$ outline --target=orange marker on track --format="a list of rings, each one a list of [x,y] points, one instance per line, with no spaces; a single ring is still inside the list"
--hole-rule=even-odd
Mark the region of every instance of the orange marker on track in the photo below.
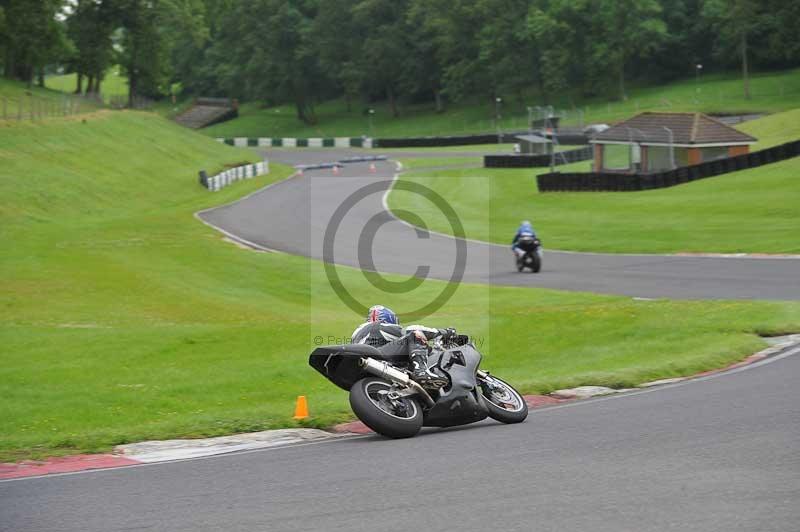
[[[307,400],[305,396],[302,395],[297,397],[295,411],[293,418],[297,420],[308,419],[309,415]]]

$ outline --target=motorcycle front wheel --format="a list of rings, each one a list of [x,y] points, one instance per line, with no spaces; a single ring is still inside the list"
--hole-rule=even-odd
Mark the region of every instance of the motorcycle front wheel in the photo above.
[[[532,256],[532,263],[531,268],[534,273],[539,273],[541,269],[542,264],[542,260],[536,251]]]
[[[527,404],[520,394],[509,384],[498,378],[490,375],[480,380],[480,388],[488,410],[489,417],[503,423],[510,424],[522,422],[527,418],[528,412],[528,408]]]
[[[405,438],[415,436],[420,430],[423,423],[423,416],[422,409],[417,400],[411,397],[395,397],[395,387],[389,381],[376,377],[367,377],[358,381],[351,387],[349,399],[352,410],[361,421],[376,433],[392,438]]]

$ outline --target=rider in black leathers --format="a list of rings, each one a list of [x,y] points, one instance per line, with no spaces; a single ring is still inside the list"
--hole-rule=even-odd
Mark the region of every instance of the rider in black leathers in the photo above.
[[[366,322],[359,326],[353,333],[351,339],[352,343],[372,345],[385,353],[393,353],[402,352],[408,355],[413,379],[426,387],[435,387],[447,385],[447,380],[443,377],[427,369],[428,341],[438,336],[448,337],[454,335],[454,331],[450,329],[436,329],[418,325],[412,325],[404,329],[400,325],[396,315],[389,309],[379,305],[370,307]]]

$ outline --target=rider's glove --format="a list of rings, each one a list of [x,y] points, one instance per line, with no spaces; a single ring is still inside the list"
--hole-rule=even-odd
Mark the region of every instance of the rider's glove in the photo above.
[[[456,337],[456,330],[453,328],[448,328],[444,329],[439,329],[439,333],[441,336],[443,340],[447,340],[452,339]]]

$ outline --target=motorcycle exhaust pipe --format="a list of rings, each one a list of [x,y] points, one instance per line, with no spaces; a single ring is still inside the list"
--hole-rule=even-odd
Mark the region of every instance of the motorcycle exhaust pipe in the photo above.
[[[425,389],[415,381],[410,378],[408,374],[393,367],[385,362],[375,360],[371,358],[361,358],[359,361],[359,366],[368,373],[408,387],[412,389],[419,394],[428,407],[432,407],[436,404]]]

